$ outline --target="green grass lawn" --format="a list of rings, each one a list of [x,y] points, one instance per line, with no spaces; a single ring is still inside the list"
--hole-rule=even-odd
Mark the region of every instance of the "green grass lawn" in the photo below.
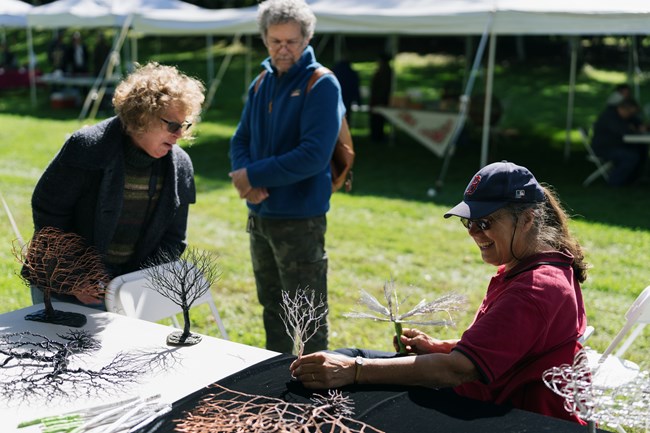
[[[457,337],[470,323],[495,268],[482,262],[477,248],[457,219],[444,219],[442,214],[462,198],[463,189],[479,167],[479,135],[474,131],[469,145],[456,151],[443,187],[433,199],[425,194],[438,178],[443,162],[402,133],[396,133],[393,144],[376,144],[368,141],[365,115],[353,121],[357,156],[354,192],[334,194],[328,216],[327,248],[330,262],[329,272],[331,348],[354,346],[391,350],[392,326],[344,318],[343,314],[355,310],[360,288],[380,296],[384,281],[393,277],[399,290],[413,305],[423,298],[429,300],[448,292],[457,292],[469,298],[465,310],[456,314],[457,328],[423,328],[438,338]],[[517,135],[494,134],[489,161],[507,159],[530,168],[540,180],[553,185],[574,218],[570,226],[586,248],[586,257],[592,268],[583,289],[589,320],[596,330],[588,345],[602,351],[623,324],[625,310],[650,281],[650,230],[648,185],[611,190],[600,181],[585,189],[580,184],[594,167],[586,162],[576,134],[571,159],[565,163],[562,157],[566,77],[562,68],[525,70],[500,67],[494,87],[506,102],[502,129],[518,129]],[[228,141],[236,125],[241,108],[243,64],[237,57],[216,96],[216,101],[197,128],[197,141],[186,148],[194,161],[198,193],[197,202],[190,210],[188,244],[216,253],[223,275],[213,288],[218,308],[233,341],[263,347],[264,337],[248,250],[248,238],[245,232],[246,208],[229,183]],[[78,110],[49,110],[45,91],[40,91],[38,108],[31,109],[27,92],[0,93],[0,189],[16,218],[22,235],[27,238],[32,234],[30,199],[35,182],[68,135],[82,125],[75,120]],[[31,305],[29,292],[17,275],[19,266],[12,254],[13,233],[5,215],[0,213],[0,313]],[[577,123],[593,120],[611,84],[581,73],[580,100],[583,104],[576,114]],[[431,83],[454,68],[421,62],[417,64],[398,64],[404,75],[404,88],[417,81]],[[650,331],[646,330],[626,355],[644,368],[649,369]],[[217,326],[206,308],[200,307],[191,313],[196,331],[218,336]],[[174,62],[198,75],[204,64],[187,55]],[[372,63],[358,63],[364,81],[370,79]]]

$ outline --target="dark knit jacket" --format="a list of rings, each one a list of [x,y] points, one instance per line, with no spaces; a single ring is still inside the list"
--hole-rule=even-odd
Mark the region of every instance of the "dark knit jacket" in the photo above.
[[[67,232],[73,232],[82,236],[103,255],[107,250],[115,231],[122,208],[125,176],[124,145],[129,138],[124,131],[121,122],[116,116],[91,127],[82,128],[71,136],[49,165],[36,186],[32,199],[33,218],[35,230],[48,226],[55,227]],[[141,265],[162,249],[179,254],[186,248],[186,233],[189,203],[195,203],[196,197],[192,163],[186,152],[177,145],[161,160],[165,178],[157,206],[136,248],[131,261],[121,271],[128,272],[139,269]]]

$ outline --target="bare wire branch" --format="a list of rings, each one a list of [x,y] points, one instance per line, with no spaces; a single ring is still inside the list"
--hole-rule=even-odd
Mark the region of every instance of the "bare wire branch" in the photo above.
[[[298,289],[292,298],[288,291],[282,291],[282,302],[281,306],[283,311],[281,318],[284,324],[286,332],[293,341],[295,354],[299,357],[304,353],[305,343],[314,336],[319,328],[323,325],[323,320],[327,317],[328,310],[322,297],[316,302],[314,290],[307,289]]]

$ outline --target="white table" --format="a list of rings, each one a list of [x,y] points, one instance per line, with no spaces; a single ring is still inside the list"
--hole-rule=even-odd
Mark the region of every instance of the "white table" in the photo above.
[[[92,87],[99,78],[92,76],[72,76],[53,73],[49,73],[36,77],[36,82],[49,85],[59,85],[77,87]],[[117,74],[107,79],[102,79],[98,81],[100,82],[104,81],[113,85],[118,83],[123,78]]]
[[[40,304],[0,315],[0,330],[1,334],[28,331],[61,341],[57,335],[66,333],[69,329],[83,329],[93,334],[101,342],[102,348],[79,361],[84,368],[97,369],[108,364],[118,353],[139,352],[148,353],[163,349],[173,351],[175,361],[157,373],[143,371],[139,383],[129,384],[129,389],[119,391],[119,395],[90,398],[84,396],[61,404],[49,401],[10,402],[0,397],[0,433],[26,433],[36,431],[30,428],[16,429],[17,423],[48,415],[52,415],[120,400],[135,396],[148,396],[160,394],[162,402],[172,403],[214,382],[264,360],[275,357],[278,353],[204,335],[201,342],[194,346],[174,348],[165,344],[167,335],[175,330],[174,328],[71,304],[54,303],[56,310],[81,312],[87,316],[88,322],[83,328],[76,328],[24,320],[26,314],[43,309]],[[0,368],[0,374],[13,374]],[[0,364],[6,356],[0,355]]]
[[[629,143],[646,144],[650,144],[650,134],[634,134],[630,135],[624,135],[623,138],[624,142]]]

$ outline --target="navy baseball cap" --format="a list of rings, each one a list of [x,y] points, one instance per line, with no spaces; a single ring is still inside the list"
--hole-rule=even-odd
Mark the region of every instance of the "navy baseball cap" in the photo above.
[[[482,218],[512,203],[542,203],[545,199],[545,193],[531,172],[526,168],[507,161],[488,164],[476,173],[465,190],[463,201],[447,212],[443,217],[457,216],[472,219]]]

